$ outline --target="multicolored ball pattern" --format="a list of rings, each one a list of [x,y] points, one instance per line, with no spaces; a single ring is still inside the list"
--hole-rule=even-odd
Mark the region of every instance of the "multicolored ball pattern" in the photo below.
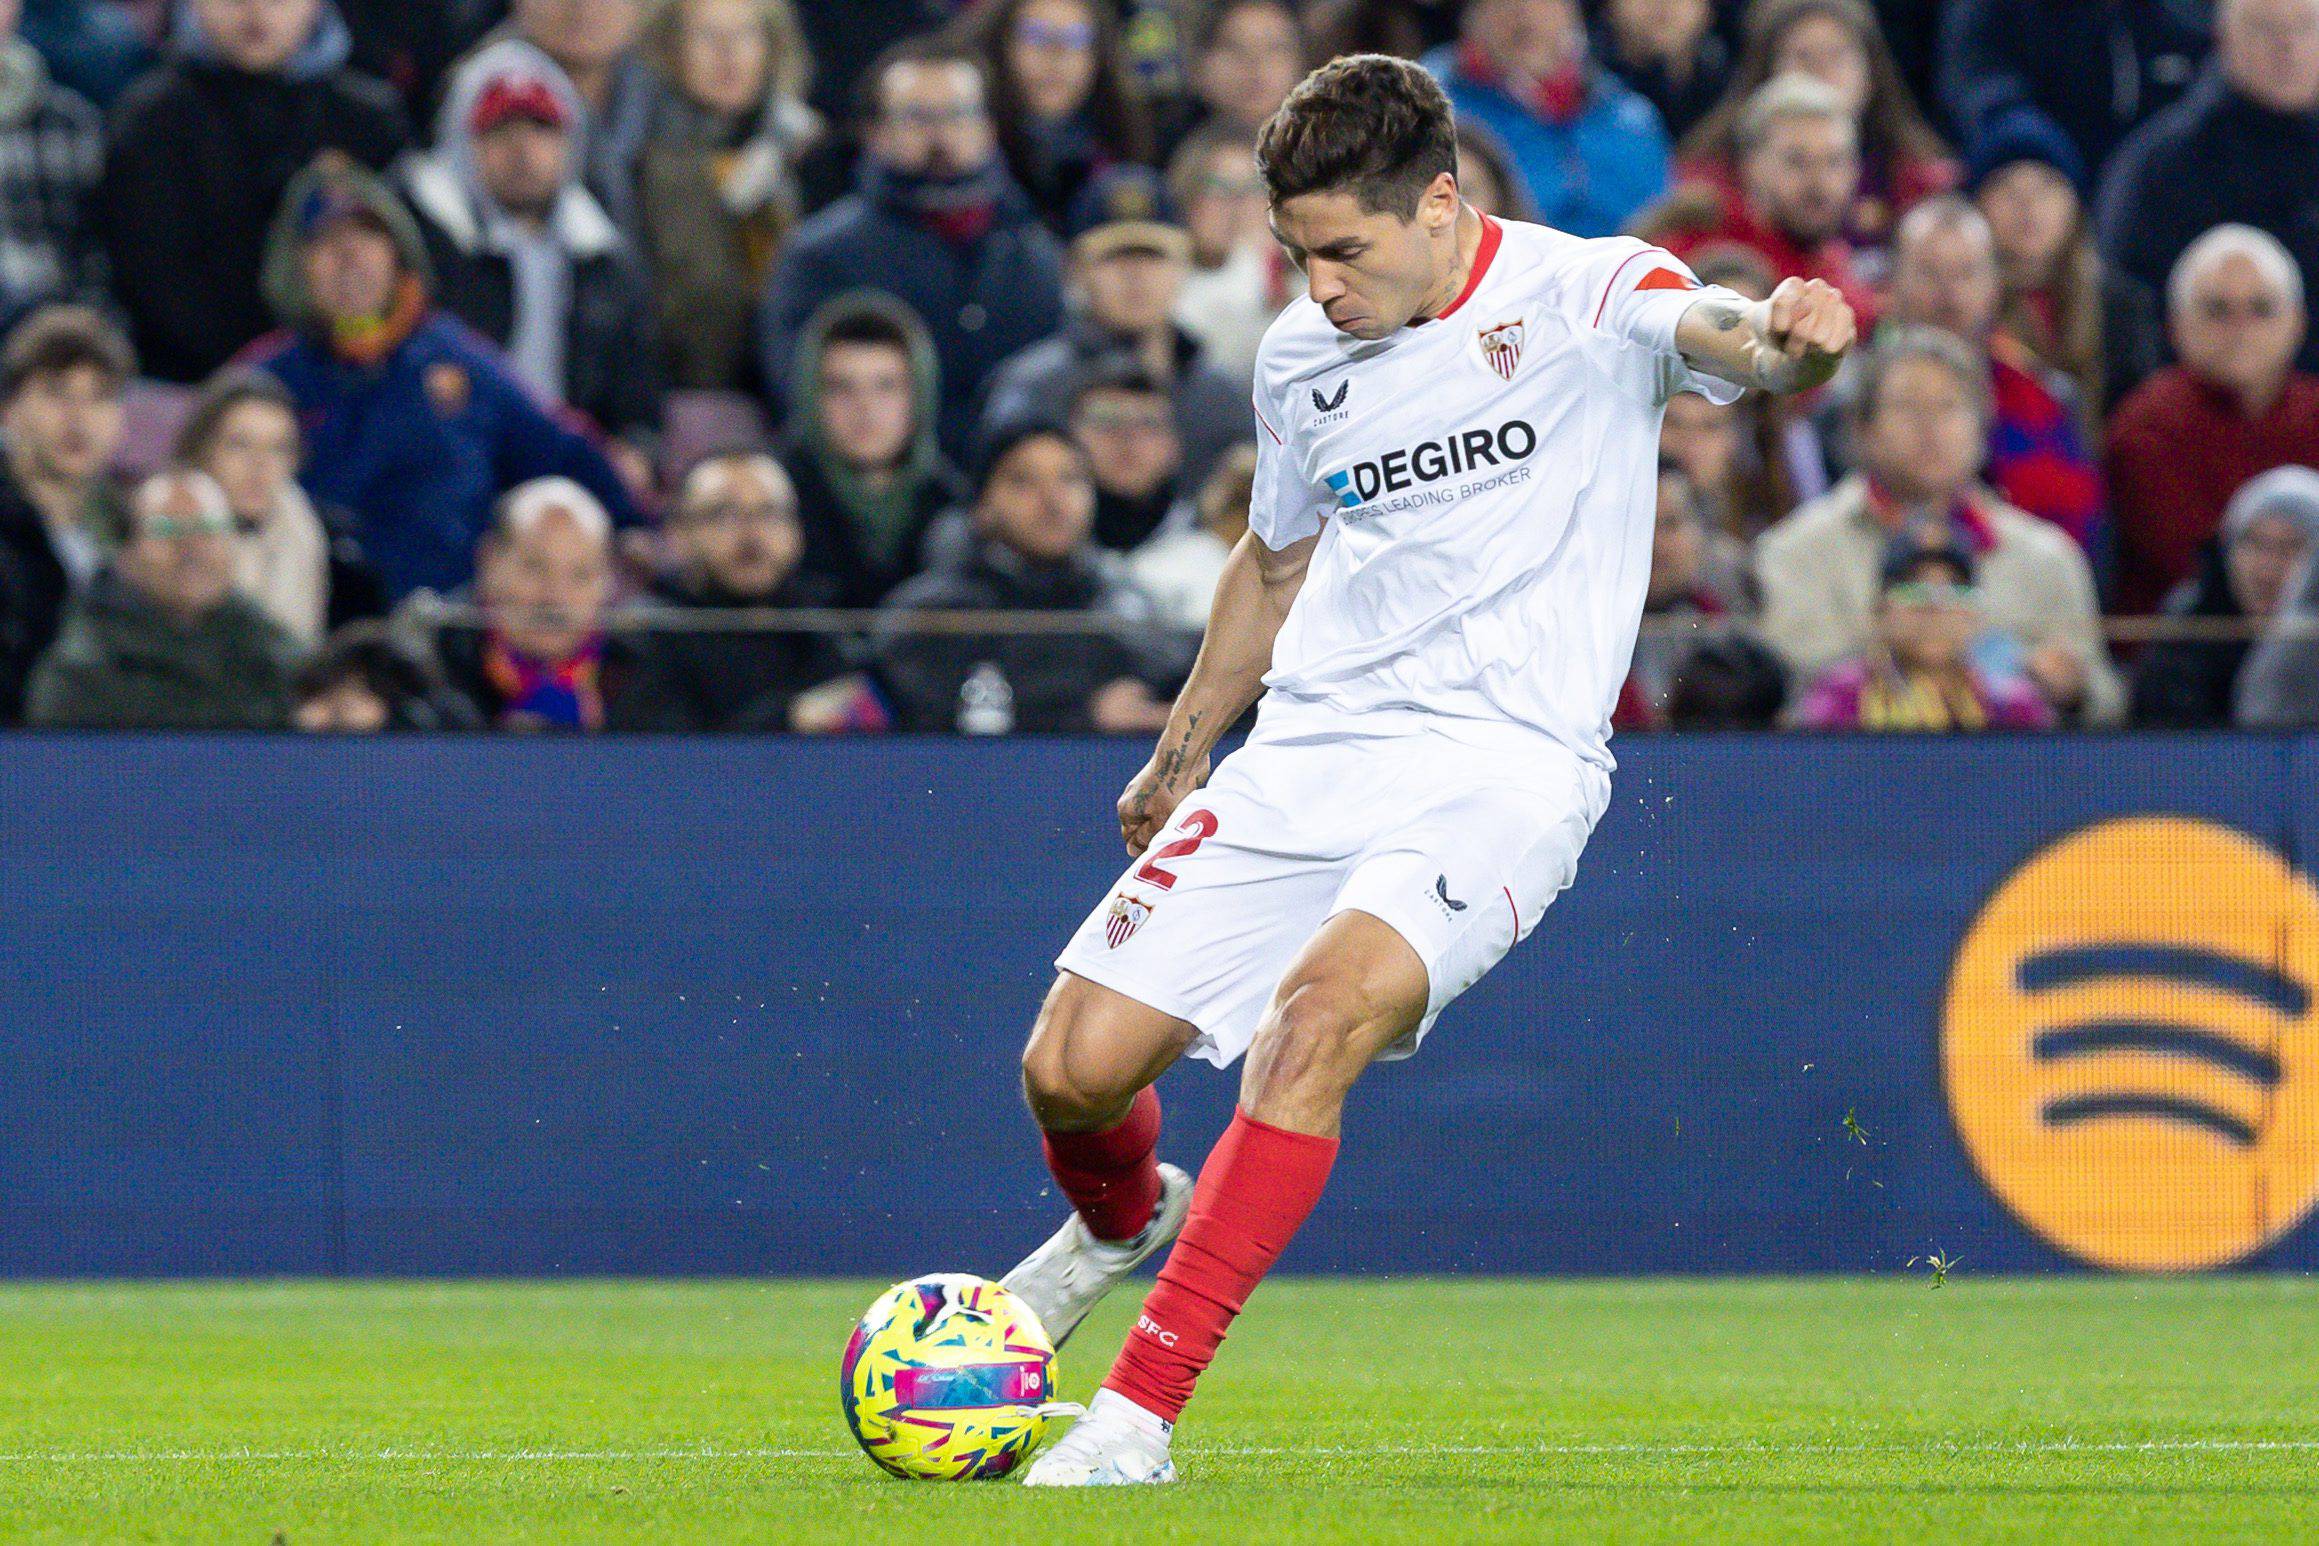
[[[1053,1347],[1035,1314],[1002,1285],[967,1274],[935,1274],[897,1284],[878,1298],[854,1330],[842,1357],[840,1403],[853,1436],[873,1461],[895,1476],[923,1480],[963,1480],[1004,1476],[1039,1445],[1047,1422],[1039,1409],[1050,1397]]]

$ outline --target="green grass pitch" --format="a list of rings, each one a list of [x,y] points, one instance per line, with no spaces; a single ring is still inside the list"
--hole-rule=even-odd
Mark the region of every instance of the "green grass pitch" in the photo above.
[[[1103,1493],[1038,1493],[1007,1482],[931,1486],[890,1480],[854,1451],[836,1409],[834,1372],[845,1332],[880,1284],[818,1283],[34,1285],[0,1289],[0,1541],[368,1542],[1113,1541],[1970,1541],[2309,1540],[2319,1533],[2319,1281],[2271,1278],[1974,1280],[1967,1263],[1937,1291],[1927,1279],[1615,1281],[1279,1280],[1257,1296],[1179,1433],[1180,1487]],[[1092,1320],[1063,1359],[1066,1394],[1083,1398],[1116,1345],[1137,1296],[1121,1294]]]

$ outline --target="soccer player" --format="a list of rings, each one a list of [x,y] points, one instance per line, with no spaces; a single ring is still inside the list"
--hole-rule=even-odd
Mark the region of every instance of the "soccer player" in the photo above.
[[[1139,1260],[1175,1245],[1087,1416],[1026,1474],[1033,1486],[1173,1481],[1172,1428],[1232,1320],[1318,1201],[1338,1149],[1343,1099],[1371,1062],[1412,1054],[1443,1009],[1528,934],[1564,886],[1609,798],[1609,719],[1633,649],[1652,555],[1660,415],[1671,394],[1806,390],[1827,380],[1854,339],[1853,313],[1825,282],[1789,279],[1760,304],[1698,281],[1668,253],[1629,238],[1589,239],[1481,215],[1460,199],[1452,109],[1434,79],[1404,59],[1340,58],[1305,79],[1262,132],[1258,152],[1276,232],[1308,281],[1262,342],[1255,390],[1259,460],[1249,531],[1225,567],[1199,659],[1152,757],[1117,802],[1131,866],[1069,941],[1023,1057],[1025,1088],[1053,1173],[1076,1213],[1006,1278],[1060,1342]],[[1156,1162],[1157,1076],[1186,1053],[1224,1068],[1246,1054],[1237,1111],[1197,1178]],[[1260,718],[1244,747],[1209,778],[1212,746],[1261,693]]]

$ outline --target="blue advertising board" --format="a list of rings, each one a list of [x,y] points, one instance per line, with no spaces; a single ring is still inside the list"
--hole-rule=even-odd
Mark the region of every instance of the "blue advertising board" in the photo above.
[[[0,742],[0,1274],[995,1273],[1052,1227],[1058,1212],[1017,1087],[1016,1056],[1061,943],[1122,863],[1110,803],[1144,750],[1128,741],[322,739],[18,736]],[[1291,1270],[1617,1273],[1884,1270],[1937,1250],[1985,1269],[2319,1267],[2319,903],[2301,869],[2319,813],[2319,744],[2282,737],[2010,739],[1663,738],[1623,740],[1616,796],[1577,878],[1529,940],[1448,1013],[1418,1059],[1381,1068],[1356,1092],[1332,1190],[1289,1256]],[[1194,1167],[1229,1113],[1234,1077],[1191,1063],[1164,1079],[1165,1154]]]

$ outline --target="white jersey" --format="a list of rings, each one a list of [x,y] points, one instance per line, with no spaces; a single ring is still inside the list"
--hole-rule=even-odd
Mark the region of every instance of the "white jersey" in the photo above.
[[[1541,733],[1607,770],[1609,722],[1637,635],[1652,555],[1660,420],[1668,397],[1688,388],[1730,402],[1738,387],[1692,373],[1675,349],[1676,324],[1701,291],[1681,261],[1634,238],[1580,239],[1541,226],[1486,218],[1468,289],[1441,315],[1368,343],[1339,332],[1307,296],[1285,309],[1264,338],[1256,374],[1259,459],[1250,526],[1274,550],[1321,532],[1301,591],[1275,645],[1264,716],[1275,726],[1356,717],[1369,729],[1417,718],[1435,731],[1489,745]]]

